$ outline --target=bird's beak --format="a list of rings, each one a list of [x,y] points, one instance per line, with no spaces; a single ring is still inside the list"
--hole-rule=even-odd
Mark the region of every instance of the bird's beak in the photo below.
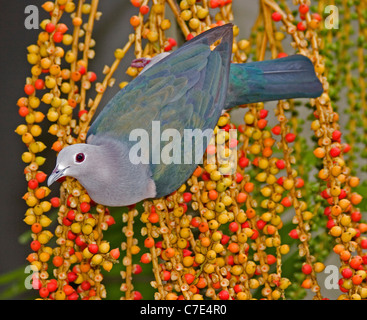
[[[58,164],[52,172],[47,181],[47,185],[49,186],[53,184],[56,181],[61,178],[65,176],[65,171],[70,167],[61,168],[59,168]]]

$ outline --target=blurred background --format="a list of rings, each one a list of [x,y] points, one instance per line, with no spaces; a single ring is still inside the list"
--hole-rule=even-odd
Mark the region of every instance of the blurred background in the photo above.
[[[27,208],[25,203],[21,198],[27,190],[23,172],[24,164],[21,160],[21,154],[26,151],[25,146],[14,130],[24,120],[18,115],[16,101],[25,94],[23,90],[26,77],[30,75],[30,67],[26,58],[28,46],[36,42],[39,30],[27,30],[24,25],[24,21],[27,16],[24,11],[27,5],[33,4],[39,8],[40,22],[48,16],[41,7],[44,1],[30,0],[5,1],[1,0],[0,34],[2,43],[0,54],[1,72],[0,91],[1,110],[0,114],[1,148],[0,166],[1,170],[0,217],[0,299],[15,299],[32,298],[34,293],[25,289],[23,279],[29,274],[25,274],[26,258],[30,251],[29,247],[30,237],[29,227],[23,222],[24,214]],[[114,50],[121,47],[127,42],[128,36],[133,30],[129,22],[130,17],[138,11],[127,0],[100,1],[99,10],[103,13],[100,20],[96,21],[93,36],[96,42],[96,54],[94,59],[90,61],[90,69],[94,71],[101,77],[104,65],[110,65],[114,60]],[[258,1],[237,1],[233,5],[236,24],[240,27],[240,38],[248,39],[250,35],[250,30],[258,13]],[[101,109],[111,97],[119,90],[118,85],[121,81],[129,81],[130,77],[124,73],[134,56],[131,49],[115,74],[116,82],[115,86],[107,90],[100,105]],[[115,266],[106,279],[112,289],[109,291],[108,298],[117,300],[121,295],[119,288],[121,281],[120,270],[121,264]],[[111,238],[107,235],[112,244],[116,243],[115,247],[121,242],[122,232],[121,212],[125,209],[117,209],[112,211],[117,224],[110,228]],[[152,279],[148,267],[136,280],[136,289],[142,291],[144,298],[153,298],[152,291],[148,282]],[[48,174],[53,169],[55,153],[46,150],[43,155],[48,159],[42,169]],[[235,112],[234,118],[242,119],[243,109]],[[306,117],[310,110],[302,109],[301,116]],[[339,290],[329,290],[328,295],[332,297]],[[52,196],[57,196],[55,185]],[[175,25],[170,32],[175,33]],[[270,103],[268,109],[273,110]],[[345,122],[342,117],[341,122]]]

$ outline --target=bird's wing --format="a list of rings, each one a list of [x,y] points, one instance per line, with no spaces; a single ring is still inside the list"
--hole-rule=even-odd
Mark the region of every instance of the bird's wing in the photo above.
[[[184,164],[184,129],[214,129],[222,110],[226,95],[228,85],[229,67],[231,58],[232,40],[232,25],[225,26],[212,29],[196,37],[171,54],[155,64],[132,81],[115,95],[102,111],[90,127],[88,135],[105,135],[133,146],[136,142],[129,141],[129,136],[133,129],[145,129],[151,140],[152,134],[152,121],[159,121],[161,134],[167,129],[176,129],[182,138],[180,142],[181,152],[181,164],[167,164],[162,161],[157,164],[152,163],[152,155],[150,159],[152,177],[156,184],[157,196],[163,196],[175,190],[190,176],[198,164],[193,163]],[[157,151],[156,146],[161,153],[170,141],[161,141],[159,146],[155,141],[150,141],[150,151]],[[215,49],[211,50],[210,46],[219,39],[223,39]],[[206,140],[200,151],[202,156],[207,145]]]

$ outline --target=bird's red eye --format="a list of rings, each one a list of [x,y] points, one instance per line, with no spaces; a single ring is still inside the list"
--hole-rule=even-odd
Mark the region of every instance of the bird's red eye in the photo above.
[[[86,156],[82,153],[78,153],[76,156],[76,162],[80,163],[84,161],[85,157]]]

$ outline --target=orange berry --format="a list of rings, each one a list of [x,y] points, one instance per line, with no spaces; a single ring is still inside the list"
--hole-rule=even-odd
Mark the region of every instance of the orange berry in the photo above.
[[[36,190],[35,193],[36,198],[41,199],[43,199],[44,198],[46,193],[44,189],[42,188],[40,188]]]
[[[138,16],[134,15],[130,18],[130,24],[134,27],[135,27],[139,26],[140,22],[140,18]]]
[[[175,254],[175,250],[172,248],[167,248],[165,251],[165,253],[168,258],[172,258],[174,255]]]
[[[324,158],[326,154],[325,149],[321,147],[320,147],[318,148],[317,148],[313,151],[314,155],[318,158]]]
[[[83,262],[80,264],[80,268],[81,272],[86,273],[90,270],[90,264],[85,262]]]
[[[198,227],[200,232],[204,233],[204,232],[208,231],[209,227],[207,222],[201,222]]]
[[[310,279],[305,279],[302,283],[302,285],[301,286],[306,289],[310,289],[312,285],[312,280]]]
[[[350,177],[349,180],[349,185],[352,187],[357,187],[359,185],[360,179],[357,177]]]
[[[54,142],[51,149],[57,152],[60,152],[62,149],[62,142],[58,140]]]
[[[201,277],[196,285],[197,288],[201,289],[206,287],[207,286],[207,282],[205,278]]]
[[[269,158],[273,153],[272,149],[269,147],[265,147],[263,150],[262,154],[264,155],[262,156]]]
[[[194,176],[199,177],[200,177],[203,172],[203,170],[199,165],[195,170],[193,174]]]
[[[34,223],[33,225],[32,223],[31,229],[33,233],[38,233],[42,231],[42,225],[41,227],[40,223]]]
[[[159,220],[159,215],[157,213],[153,212],[149,214],[148,220],[152,223],[157,223]]]
[[[340,252],[340,259],[344,261],[348,261],[350,259],[351,255],[349,251],[345,250],[344,250]]]
[[[210,239],[208,237],[204,237],[199,241],[201,241],[201,245],[205,247],[209,247],[211,243]]]
[[[55,267],[60,267],[63,263],[64,261],[62,257],[60,256],[56,256],[52,259],[54,260],[52,261]]]
[[[214,201],[215,200],[216,200],[218,196],[218,192],[215,190],[210,190],[208,194],[209,195],[209,199]]]
[[[256,213],[254,209],[252,208],[250,208],[246,210],[246,214],[249,219],[252,219],[255,215]]]
[[[232,243],[228,245],[228,250],[233,253],[235,253],[239,252],[239,245],[237,243],[233,242]]]
[[[240,192],[237,196],[237,202],[240,203],[244,203],[247,199],[247,194],[243,192]]]
[[[338,244],[334,246],[333,250],[336,254],[340,254],[345,248],[344,245],[340,244]]]
[[[363,197],[360,195],[356,193],[353,193],[351,196],[350,200],[353,205],[357,205],[362,201]]]
[[[264,147],[272,147],[274,145],[275,141],[273,138],[267,138],[263,140],[263,143]]]
[[[244,188],[247,193],[251,193],[254,189],[254,183],[248,182],[244,185]]]
[[[154,245],[154,239],[151,237],[147,237],[144,242],[144,246],[147,248],[152,248]]]

